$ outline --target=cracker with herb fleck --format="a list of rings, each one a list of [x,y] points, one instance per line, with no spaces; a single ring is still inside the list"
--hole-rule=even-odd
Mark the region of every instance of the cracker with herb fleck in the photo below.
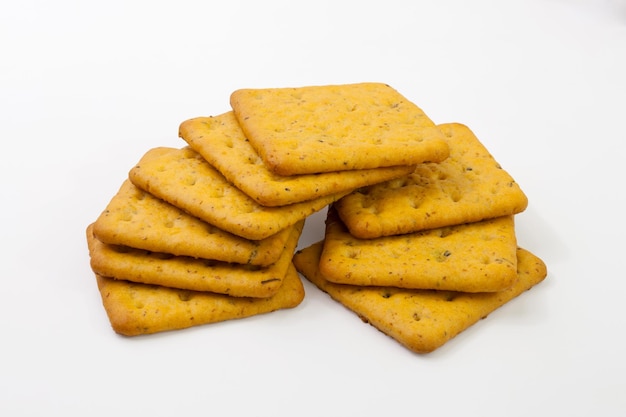
[[[520,213],[527,208],[528,201],[526,196],[510,174],[503,169],[468,127],[457,123],[439,125],[448,141],[451,155],[443,162],[420,164],[412,174],[406,177],[359,189],[339,201],[336,206],[339,215],[351,233],[358,238],[373,238],[414,232]]]
[[[444,160],[448,155],[449,150],[441,132],[423,110],[388,85],[381,83],[358,83],[353,84],[314,86],[290,88],[242,89],[232,92],[230,100],[231,106],[246,136],[265,164],[274,173],[285,176],[419,164],[427,161],[436,162]]]
[[[116,333],[126,336],[135,336],[188,328],[196,326],[249,317],[298,306],[304,298],[304,287],[292,263],[278,292],[267,298],[232,297],[228,295],[179,289],[112,279],[96,275],[97,284],[105,311],[112,327]]]
[[[504,291],[485,293],[468,293],[448,291],[402,289],[395,287],[372,287],[330,283],[318,269],[320,257],[323,249],[323,242],[318,242],[294,254],[293,264],[302,275],[332,298],[352,311],[362,319],[410,350],[419,353],[429,353],[439,348],[457,335],[505,304],[542,281],[547,276],[547,270],[543,261],[527,250],[519,248],[517,252],[518,278],[514,285]]]
[[[357,188],[378,183],[407,175],[413,171],[414,166],[400,166],[288,176],[277,175],[268,168],[245,136],[232,111],[213,117],[199,117],[184,121],[179,128],[179,136],[232,183],[258,203],[265,206],[282,206],[310,200],[344,191],[351,191]]]
[[[263,207],[227,180],[194,150],[188,147],[180,149],[160,147],[149,150],[129,173],[129,178],[133,184],[151,194],[166,201],[196,217],[221,229],[246,239],[257,240],[265,239],[293,225],[325,207],[349,192],[344,192],[327,196],[304,202],[278,207]]]
[[[290,229],[290,236],[278,260],[272,265],[265,267],[232,263],[158,253],[117,245],[110,245],[100,242],[93,234],[93,224],[87,228],[87,236],[91,269],[99,275],[117,279],[198,291],[207,291],[241,297],[252,297],[265,298],[273,295],[278,291],[289,266],[305,221],[300,221]]]
[[[513,216],[506,216],[473,223],[434,229],[414,233],[370,239],[359,239],[351,235],[338,217],[332,206],[327,213],[325,238],[319,268],[326,279],[334,283],[369,286],[392,286],[404,288],[446,290],[469,292],[490,292],[501,291],[511,286],[517,278],[517,244]]]
[[[290,227],[262,240],[250,240],[235,235],[199,219],[135,186],[127,179],[94,223],[93,227],[95,236],[101,241],[108,244],[125,246],[155,252],[235,263],[265,266],[271,265],[281,256],[285,244],[290,234]]]

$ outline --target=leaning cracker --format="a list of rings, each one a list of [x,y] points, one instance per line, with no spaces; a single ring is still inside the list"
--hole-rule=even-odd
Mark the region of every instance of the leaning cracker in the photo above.
[[[267,167],[246,138],[232,111],[213,117],[200,117],[184,121],[179,128],[179,136],[232,183],[261,205],[268,206],[282,206],[310,200],[323,196],[345,191],[351,191],[357,188],[378,183],[407,175],[413,171],[414,166],[403,166],[344,171],[305,175],[283,176],[275,174]]]
[[[291,175],[364,169],[404,165],[413,165],[427,161],[438,162],[448,157],[448,147],[440,131],[421,109],[388,85],[380,83],[359,83],[354,84],[315,86],[291,88],[243,89],[232,92],[230,101],[231,106],[248,139],[268,167],[278,175]]]
[[[332,283],[325,279],[318,268],[323,242],[318,242],[296,253],[293,262],[299,272],[329,296],[357,314],[364,322],[368,323],[397,341],[412,351],[419,353],[427,353],[433,351],[498,308],[543,280],[547,274],[547,269],[542,260],[524,249],[518,249],[518,279],[512,287],[504,291],[489,293],[466,293],[446,291],[401,289],[393,287],[365,287]]]
[[[469,128],[461,124],[453,123],[439,125],[449,142],[450,155],[444,162],[422,164],[409,176],[364,188],[350,194],[336,204],[339,215],[353,235],[362,238],[373,238],[407,233],[515,214],[524,211],[529,200],[512,177],[502,168]]]
[[[232,234],[197,218],[135,186],[130,180],[125,180],[119,190],[93,225],[95,237],[106,244],[119,245],[156,252],[244,264],[267,266],[275,262],[280,256],[290,233],[289,227],[263,240],[250,240]]]
[[[98,275],[117,279],[198,291],[207,291],[239,297],[252,297],[263,298],[271,296],[279,290],[290,263],[305,221],[301,221],[290,229],[290,236],[279,259],[273,264],[267,267],[261,267],[156,253],[117,245],[108,245],[99,241],[93,234],[93,225],[88,226],[87,235],[91,269]]]
[[[251,298],[231,297],[227,295],[176,289],[160,286],[137,283],[102,277],[96,274],[97,283],[104,308],[114,331],[124,336],[134,336],[187,328],[195,326],[243,318],[298,306],[304,298],[304,287],[294,267],[290,265],[282,286],[276,294],[267,298]]]
[[[321,272],[327,280],[335,283],[368,286],[394,286],[402,288],[446,290],[469,292],[490,292],[501,291],[511,286],[517,278],[517,244],[513,216],[505,216],[479,222],[428,230],[409,234],[369,239],[359,239],[351,235],[338,217],[332,206],[327,213],[325,238],[319,266]]]
[[[129,178],[136,186],[205,221],[233,234],[252,240],[261,240],[273,235],[320,210],[349,192],[344,192],[318,198],[310,201],[277,207],[264,207],[257,203],[227,180],[195,151],[188,147],[180,149],[161,147],[149,150],[129,173]]]

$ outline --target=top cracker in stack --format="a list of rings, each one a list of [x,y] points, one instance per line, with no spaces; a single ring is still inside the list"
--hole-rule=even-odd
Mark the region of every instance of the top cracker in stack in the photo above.
[[[448,157],[449,149],[442,133],[421,109],[386,84],[376,83],[355,84],[266,89],[241,89],[232,93],[230,102],[236,117],[250,143],[271,171],[280,175],[294,175],[412,165],[427,162],[439,162]]]
[[[527,197],[509,173],[505,171],[467,126],[457,123],[447,123],[439,126],[445,137],[450,149],[450,156],[443,162],[420,164],[412,174],[397,180],[392,180],[361,189],[341,199],[336,206],[339,215],[353,235],[360,238],[371,238],[410,233],[431,229],[479,221],[492,218],[520,213],[526,209],[528,202]]]

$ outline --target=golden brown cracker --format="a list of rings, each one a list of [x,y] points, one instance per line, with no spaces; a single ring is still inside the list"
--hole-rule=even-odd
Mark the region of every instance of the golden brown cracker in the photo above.
[[[244,134],[232,111],[213,117],[199,117],[184,121],[179,128],[179,136],[187,142],[190,147],[200,154],[228,180],[261,205],[274,207],[288,205],[358,188],[407,175],[413,171],[414,166],[402,166],[301,175],[285,176],[275,174],[265,165]]]
[[[104,309],[114,331],[124,336],[136,336],[186,328],[229,320],[243,318],[298,306],[304,298],[304,287],[294,267],[290,265],[282,286],[276,294],[267,298],[232,297],[227,295],[169,288],[102,277],[96,274],[96,278]]]
[[[290,236],[279,259],[272,265],[265,267],[239,264],[158,253],[117,245],[110,245],[100,242],[93,234],[93,225],[88,226],[87,233],[91,269],[98,275],[117,279],[176,288],[225,294],[232,296],[265,298],[273,295],[279,290],[290,263],[305,221],[301,221],[290,228]]]
[[[346,192],[326,196],[300,203],[277,207],[265,207],[260,205],[228,181],[195,151],[188,147],[180,149],[162,147],[149,150],[129,173],[129,178],[136,186],[205,221],[233,234],[252,240],[266,239],[318,211],[348,193]]]
[[[363,188],[347,196],[336,204],[339,215],[353,235],[362,238],[371,238],[415,232],[422,230],[478,221],[522,212],[527,207],[528,201],[526,196],[510,174],[503,169],[468,127],[457,123],[439,125],[448,141],[451,155],[443,162],[419,165],[413,173],[406,177]]]
[[[370,324],[414,352],[421,353],[432,352],[495,310],[540,282],[547,276],[547,270],[543,261],[527,250],[518,249],[518,279],[514,285],[504,291],[487,293],[467,293],[447,291],[402,289],[394,287],[370,287],[331,283],[320,273],[318,266],[324,242],[318,242],[296,253],[293,262],[299,272],[329,296],[355,313],[365,322]]]
[[[262,240],[250,240],[230,233],[197,218],[135,186],[130,180],[126,180],[93,225],[95,236],[101,241],[108,244],[125,246],[155,252],[235,263],[265,266],[273,264],[280,256],[290,233],[290,228],[286,228],[271,236]]]
[[[387,84],[379,83],[357,83],[352,84],[297,87],[293,88],[242,89],[232,92],[230,101],[231,106],[247,138],[269,169],[280,175],[292,175],[377,168],[441,161],[448,156],[448,147],[439,129],[420,108]]]
[[[408,234],[370,239],[359,239],[351,235],[338,217],[333,207],[327,211],[325,239],[319,266],[321,272],[328,281],[341,284],[373,286],[394,286],[404,288],[446,290],[469,292],[488,292],[501,291],[511,286],[517,278],[517,244],[513,216],[506,216],[468,224],[446,227]]]

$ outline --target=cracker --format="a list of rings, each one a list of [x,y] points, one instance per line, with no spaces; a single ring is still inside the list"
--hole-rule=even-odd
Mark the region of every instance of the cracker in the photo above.
[[[355,313],[365,322],[370,324],[414,352],[421,353],[432,352],[495,310],[540,282],[547,276],[547,270],[543,261],[528,251],[520,248],[517,252],[518,260],[518,279],[514,285],[504,291],[488,293],[467,293],[446,291],[401,289],[393,287],[367,287],[330,283],[320,272],[318,266],[323,246],[321,241],[296,253],[293,262],[299,272],[329,296]]]
[[[293,308],[299,305],[304,297],[304,287],[294,267],[290,265],[282,286],[276,294],[267,298],[232,297],[227,295],[178,289],[154,285],[143,284],[103,277],[96,274],[97,283],[104,308],[114,331],[124,336],[135,336],[182,329],[201,325],[254,316],[279,310]]]
[[[271,265],[279,258],[290,233],[289,227],[263,240],[250,240],[232,234],[186,213],[180,209],[138,188],[127,179],[95,222],[93,226],[95,236],[101,241],[108,244],[125,246],[155,252],[235,263],[265,266]]]
[[[232,92],[230,101],[231,106],[248,139],[270,170],[280,175],[291,175],[364,169],[404,165],[413,165],[427,161],[438,162],[448,157],[448,148],[441,132],[421,109],[388,85],[380,83],[360,83],[354,84],[315,86],[291,88],[243,89]]]
[[[357,188],[378,183],[407,175],[413,171],[414,166],[403,166],[344,171],[316,174],[285,176],[275,174],[267,167],[246,138],[232,111],[213,117],[200,117],[184,121],[179,128],[179,136],[232,183],[258,203],[265,206],[283,206],[345,191],[351,191]]]
[[[257,203],[227,180],[195,151],[188,147],[180,149],[160,147],[148,150],[136,166],[129,171],[129,178],[136,186],[205,221],[221,229],[242,237],[253,240],[261,240],[273,235],[320,210],[349,192],[345,192],[331,195],[300,203],[277,207],[264,207]]]
[[[256,297],[263,298],[271,296],[278,291],[289,266],[305,221],[301,221],[291,228],[290,236],[279,259],[272,265],[265,267],[238,264],[157,253],[122,246],[105,244],[94,238],[92,225],[87,228],[87,237],[91,269],[99,275],[117,279],[198,291],[207,291],[241,297]]]
[[[450,155],[444,162],[419,165],[413,173],[406,177],[363,188],[347,196],[336,204],[339,215],[353,235],[360,238],[371,238],[415,232],[422,230],[472,222],[519,213],[526,209],[529,200],[511,175],[503,169],[467,126],[456,123],[439,125],[449,143]]]
[[[359,239],[352,236],[338,217],[333,207],[327,211],[326,230],[319,269],[327,280],[335,283],[371,286],[394,286],[404,288],[446,290],[469,292],[488,292],[501,291],[511,286],[517,278],[517,245],[513,215],[478,222],[401,235],[369,239]]]

